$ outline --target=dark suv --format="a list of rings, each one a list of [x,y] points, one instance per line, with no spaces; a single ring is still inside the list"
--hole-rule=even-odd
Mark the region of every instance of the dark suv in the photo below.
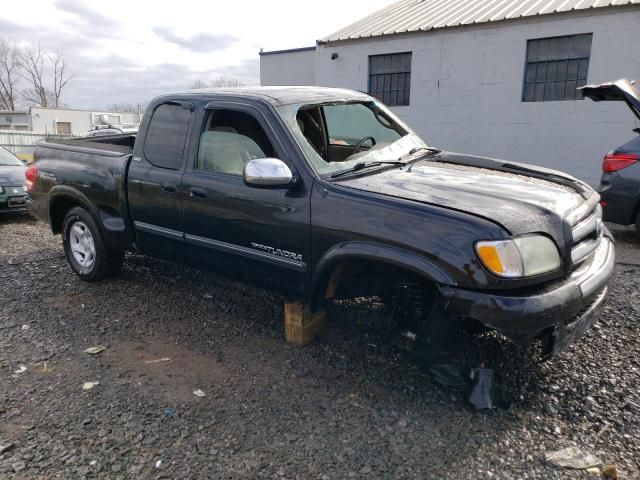
[[[603,173],[599,189],[603,211],[605,221],[623,225],[635,224],[636,234],[640,238],[640,135],[638,135],[625,144],[612,150],[605,155],[603,162]],[[583,87],[584,96],[596,101],[624,101],[635,115],[640,119],[640,91],[635,87],[633,82],[623,79],[615,82]],[[632,131],[640,134],[640,127]]]

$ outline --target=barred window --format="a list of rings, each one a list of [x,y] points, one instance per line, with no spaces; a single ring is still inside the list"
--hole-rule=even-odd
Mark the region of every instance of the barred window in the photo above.
[[[584,86],[587,81],[589,63],[592,40],[592,34],[581,34],[577,35],[527,40],[527,48],[526,65],[522,101],[529,102],[571,100],[582,99],[583,95],[577,88]]]
[[[409,105],[410,95],[411,65],[412,52],[399,53],[369,56],[369,79],[368,90],[369,94],[377,98],[389,106],[404,106]]]

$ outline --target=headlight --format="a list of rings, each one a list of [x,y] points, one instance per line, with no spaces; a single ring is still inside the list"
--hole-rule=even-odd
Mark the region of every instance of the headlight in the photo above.
[[[493,241],[480,241],[476,243],[476,252],[487,269],[497,276],[509,278],[525,277],[550,272],[559,268],[561,263],[559,252],[553,241],[549,238],[541,235],[528,235],[507,240]]]

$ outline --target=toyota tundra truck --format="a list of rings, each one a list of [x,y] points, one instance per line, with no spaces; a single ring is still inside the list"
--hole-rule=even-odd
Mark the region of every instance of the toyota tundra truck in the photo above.
[[[401,296],[419,337],[441,324],[496,330],[522,345],[540,341],[548,358],[581,336],[596,320],[602,308],[615,261],[614,244],[602,221],[598,194],[582,181],[557,171],[514,162],[441,151],[426,142],[379,101],[363,93],[343,89],[312,87],[258,87],[190,91],[162,96],[151,101],[138,133],[44,142],[35,150],[35,163],[26,172],[28,210],[61,235],[68,264],[82,280],[97,281],[119,273],[127,250],[215,272],[281,292],[288,298],[303,300],[310,312],[321,311],[329,300],[371,296],[393,305]]]

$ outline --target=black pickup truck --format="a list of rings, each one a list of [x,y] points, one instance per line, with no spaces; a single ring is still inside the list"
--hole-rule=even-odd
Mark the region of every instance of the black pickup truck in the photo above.
[[[449,324],[496,329],[523,345],[541,339],[549,357],[584,333],[596,319],[607,294],[607,283],[614,266],[614,243],[602,222],[598,194],[583,182],[559,172],[517,163],[441,151],[427,144],[382,104],[366,94],[340,89],[309,87],[258,87],[191,91],[162,96],[151,102],[137,135],[120,135],[42,143],[35,152],[35,164],[27,171],[28,207],[33,216],[50,223],[53,233],[61,233],[68,262],[81,279],[95,281],[118,272],[127,249],[209,270],[283,292],[290,298],[303,299],[312,313],[322,309],[327,299],[376,296],[388,303],[402,296],[411,311],[414,332],[426,332],[436,316]]]

